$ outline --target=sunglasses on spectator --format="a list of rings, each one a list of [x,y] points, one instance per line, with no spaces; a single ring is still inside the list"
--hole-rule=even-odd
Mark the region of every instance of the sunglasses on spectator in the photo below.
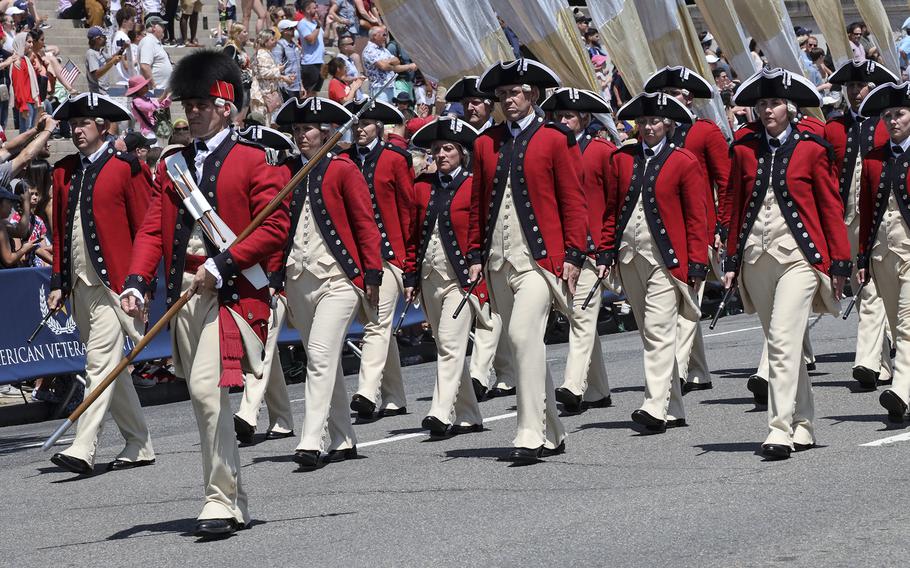
[[[188,126],[186,127],[175,127],[174,130],[177,131],[187,131],[189,130]]]

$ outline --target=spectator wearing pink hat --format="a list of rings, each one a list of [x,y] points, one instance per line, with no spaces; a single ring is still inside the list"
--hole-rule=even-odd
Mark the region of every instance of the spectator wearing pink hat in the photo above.
[[[158,109],[169,107],[172,100],[168,97],[157,99],[153,97],[150,91],[150,80],[140,75],[129,78],[126,94],[131,100],[130,106],[132,114],[141,134],[146,137],[155,135],[155,128],[156,120],[154,114]]]

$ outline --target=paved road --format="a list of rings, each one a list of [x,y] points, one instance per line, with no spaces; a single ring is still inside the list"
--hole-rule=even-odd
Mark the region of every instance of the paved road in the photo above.
[[[529,467],[514,467],[498,459],[508,451],[515,430],[514,397],[483,402],[487,431],[442,441],[430,441],[417,429],[432,393],[433,364],[406,368],[410,414],[356,426],[362,459],[299,474],[290,458],[296,440],[263,441],[242,449],[243,481],[249,492],[254,525],[223,542],[199,543],[188,533],[201,506],[199,439],[188,402],[146,409],[158,455],[156,467],[102,474],[104,464],[115,456],[121,443],[111,423],[102,437],[97,475],[79,480],[53,466],[36,446],[53,430],[52,424],[0,428],[0,463],[5,489],[0,493],[2,566],[292,566],[778,566],[893,566],[905,559],[909,499],[906,492],[908,444],[893,442],[871,447],[861,445],[907,432],[888,425],[875,393],[854,392],[850,369],[855,338],[855,315],[848,324],[826,315],[811,328],[819,366],[813,376],[820,447],[783,462],[764,462],[757,452],[766,432],[766,413],[753,407],[744,382],[759,357],[761,336],[754,316],[725,317],[707,339],[716,388],[685,397],[690,427],[646,437],[631,429],[630,413],[641,403],[643,387],[640,341],[636,332],[603,337],[615,406],[564,418],[569,431],[566,454]],[[564,370],[565,344],[547,350],[556,377]],[[302,411],[302,384],[290,388],[298,420]],[[349,392],[356,378],[347,377]]]

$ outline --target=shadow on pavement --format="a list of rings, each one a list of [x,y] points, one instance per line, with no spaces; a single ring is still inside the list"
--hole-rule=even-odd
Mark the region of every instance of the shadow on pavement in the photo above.
[[[888,420],[886,413],[883,412],[879,414],[855,415],[825,416],[823,419],[830,420],[835,423],[848,422],[871,423],[882,423],[885,427],[877,431],[892,431],[903,430],[907,428],[908,423],[893,423]]]
[[[755,455],[761,455],[761,444],[757,442],[733,442],[729,443],[722,443],[700,444],[692,446],[703,451],[697,455],[703,455],[707,453],[715,452],[724,453],[751,453]]]

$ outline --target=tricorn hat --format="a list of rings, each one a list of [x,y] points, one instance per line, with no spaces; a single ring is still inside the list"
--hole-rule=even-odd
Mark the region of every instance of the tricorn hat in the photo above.
[[[691,112],[681,103],[677,99],[662,92],[656,93],[642,93],[634,97],[617,111],[616,116],[619,120],[634,120],[641,117],[654,116],[666,118],[683,123],[692,123],[694,118]]]
[[[219,99],[233,103],[238,109],[244,106],[244,94],[240,68],[230,56],[221,51],[205,49],[196,51],[180,60],[176,65],[168,83],[172,93],[172,99],[176,101],[190,99]]]
[[[504,85],[521,85],[525,84],[542,88],[560,87],[561,81],[559,76],[553,71],[539,62],[524,58],[515,60],[498,62],[487,69],[477,80],[476,88],[481,91],[488,92],[494,92],[497,87]]]
[[[71,97],[55,109],[52,116],[56,120],[68,120],[74,118],[97,118],[116,122],[132,120],[130,113],[108,96],[91,93],[84,93]]]
[[[479,132],[466,122],[452,117],[441,117],[425,125],[416,131],[411,140],[413,145],[425,148],[429,148],[434,141],[439,140],[451,141],[459,144],[467,150],[471,150]]]
[[[644,92],[656,92],[666,88],[674,88],[685,89],[695,98],[712,98],[714,90],[709,82],[694,71],[684,66],[665,66],[650,76],[646,81],[643,88]]]
[[[900,81],[898,77],[882,65],[871,60],[859,61],[855,61],[851,60],[841,66],[828,78],[828,82],[834,85],[841,85],[852,82],[871,83],[878,85],[890,82],[897,83]]]
[[[285,150],[290,152],[294,152],[296,148],[288,136],[276,130],[267,127],[255,125],[256,126],[250,126],[237,133],[243,138],[255,142],[265,147],[280,151]]]
[[[274,116],[274,123],[281,125],[291,125],[297,123],[328,124],[344,124],[351,118],[351,113],[343,106],[331,100],[319,97],[311,97],[302,101],[294,97],[284,103],[276,112]]]
[[[385,124],[404,124],[404,115],[395,107],[385,102],[376,100],[360,116],[361,119],[373,120],[381,122]],[[348,102],[344,107],[352,114],[356,114],[367,104],[367,100]]]
[[[879,114],[887,109],[897,107],[910,107],[910,82],[898,83],[890,82],[878,86],[871,91],[865,98],[859,108],[859,113],[863,116],[871,117]]]
[[[587,90],[571,88],[559,88],[540,104],[540,108],[545,111],[571,110],[571,111],[595,113],[610,113],[612,110],[607,102],[594,92]]]
[[[752,107],[762,98],[780,98],[788,100],[801,107],[817,107],[821,105],[822,99],[814,84],[804,77],[781,68],[768,69],[764,68],[743,82],[734,94],[733,101],[735,105]]]
[[[445,95],[445,101],[450,102],[459,102],[464,99],[469,98],[478,98],[490,100],[492,102],[495,97],[492,92],[486,92],[478,90],[477,85],[478,76],[464,76],[450,86]]]

